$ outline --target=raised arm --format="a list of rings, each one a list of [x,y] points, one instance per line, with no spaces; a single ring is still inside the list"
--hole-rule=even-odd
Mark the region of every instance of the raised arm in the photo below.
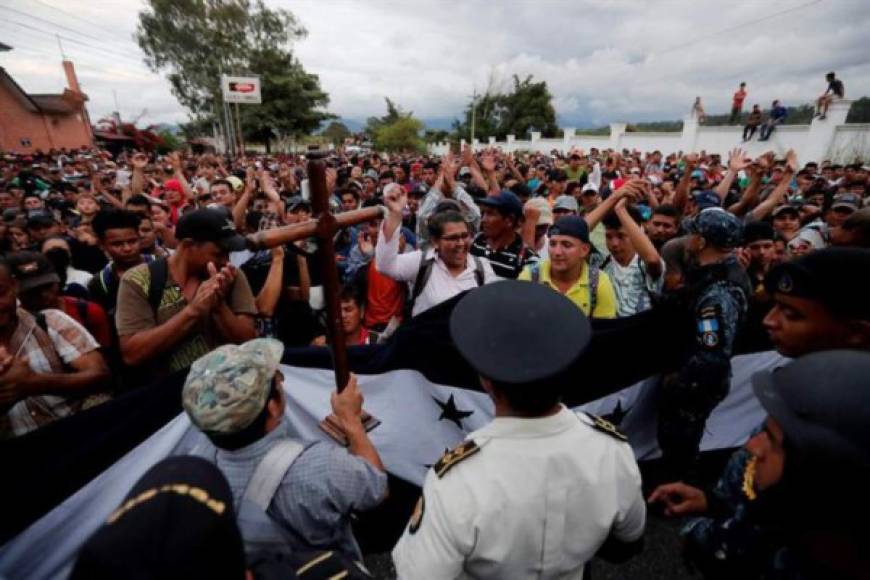
[[[259,314],[263,316],[269,317],[273,316],[282,292],[284,252],[284,247],[279,245],[271,249],[271,262],[268,274],[260,293],[256,296],[255,301]]]
[[[178,180],[182,188],[183,193],[187,201],[190,203],[194,203],[194,195],[191,187],[184,173],[180,152],[173,152],[166,156],[174,170],[174,178]]]
[[[746,157],[746,153],[741,148],[735,148],[729,154],[728,169],[724,177],[714,190],[723,203],[736,177],[738,172],[744,169],[750,164],[751,160]]]
[[[797,158],[796,153],[790,149],[786,155],[786,167],[781,180],[770,195],[752,211],[751,218],[755,220],[763,219],[782,203],[788,190],[792,177],[796,171],[797,165]]]
[[[604,218],[608,214],[613,210],[619,201],[625,197],[630,196],[636,199],[643,194],[644,182],[639,179],[635,179],[626,182],[615,192],[602,202],[594,209],[583,217],[590,231],[596,227]]]
[[[143,153],[135,153],[132,157],[130,161],[132,168],[131,186],[130,191],[130,196],[141,194],[143,193],[145,183],[144,170],[148,163],[148,157]],[[125,203],[129,197],[122,198]]]
[[[480,166],[474,157],[473,151],[467,143],[462,150],[462,161],[464,165],[469,168],[472,176],[472,182],[479,186],[483,191],[488,189],[487,181],[482,172]]]
[[[681,212],[683,212],[689,196],[689,187],[692,173],[699,162],[699,156],[695,153],[690,153],[684,157],[685,170],[676,188],[674,198],[674,206]]]
[[[661,275],[663,271],[661,258],[654,246],[642,229],[631,216],[626,208],[627,199],[624,197],[617,202],[614,212],[618,218],[628,237],[638,254],[640,258],[646,266],[646,271],[649,276],[654,279],[658,279]]]

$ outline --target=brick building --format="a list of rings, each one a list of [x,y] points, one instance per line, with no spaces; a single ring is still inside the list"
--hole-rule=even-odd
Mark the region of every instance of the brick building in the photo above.
[[[88,97],[81,91],[72,62],[64,60],[62,64],[68,84],[61,94],[27,94],[4,69],[0,66],[0,151],[9,151],[17,153],[33,153],[39,150],[46,151],[50,149],[90,147],[94,141],[89,118],[85,105]],[[8,46],[0,44],[0,51],[9,50]]]

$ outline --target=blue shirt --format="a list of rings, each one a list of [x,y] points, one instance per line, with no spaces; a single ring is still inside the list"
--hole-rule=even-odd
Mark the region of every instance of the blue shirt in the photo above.
[[[351,529],[350,516],[352,512],[368,510],[376,506],[386,497],[388,476],[364,459],[350,454],[346,449],[328,441],[317,441],[306,448],[289,468],[272,501],[267,513],[277,523],[285,527],[303,542],[299,547],[335,549],[355,558],[361,557]],[[277,428],[255,443],[234,451],[218,449],[216,463],[230,484],[235,504],[238,505],[250,479],[260,461],[278,439],[290,436],[289,422],[285,416]]]

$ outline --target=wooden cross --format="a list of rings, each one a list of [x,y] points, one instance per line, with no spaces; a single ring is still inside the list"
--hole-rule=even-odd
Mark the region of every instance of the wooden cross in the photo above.
[[[336,388],[339,393],[347,386],[350,375],[345,338],[342,328],[339,295],[339,282],[335,256],[334,237],[340,229],[384,217],[381,207],[372,207],[333,215],[330,211],[329,196],[326,181],[325,153],[318,151],[308,151],[308,174],[314,218],[303,223],[260,231],[247,237],[249,248],[253,250],[269,248],[310,237],[316,237],[319,241],[320,263],[326,309],[327,334],[333,361]],[[347,441],[337,417],[330,415],[320,425],[324,431],[341,444],[347,445]],[[362,419],[367,432],[373,429],[381,422],[364,412]]]

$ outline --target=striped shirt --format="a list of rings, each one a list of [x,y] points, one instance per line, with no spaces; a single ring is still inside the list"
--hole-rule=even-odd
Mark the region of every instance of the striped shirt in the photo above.
[[[522,271],[525,266],[538,261],[538,255],[524,243],[519,235],[515,236],[514,240],[504,248],[494,249],[488,243],[485,235],[481,233],[476,237],[468,252],[473,256],[488,258],[494,272],[498,277],[506,279],[516,279]]]
[[[601,267],[608,275],[615,291],[617,302],[617,317],[624,317],[631,316],[649,309],[652,307],[651,295],[661,293],[664,280],[664,262],[662,261],[662,274],[657,278],[653,278],[648,274],[648,269],[637,254],[631,260],[624,268],[611,255],[603,260]]]

